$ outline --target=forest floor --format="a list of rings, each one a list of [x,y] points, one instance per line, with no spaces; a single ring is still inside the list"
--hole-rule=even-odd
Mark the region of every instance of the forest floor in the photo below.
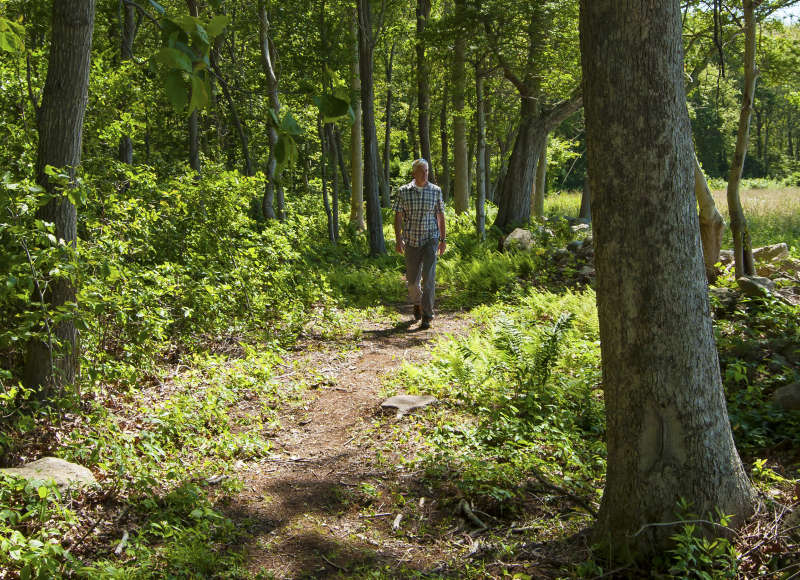
[[[312,337],[297,346],[293,368],[317,378],[302,402],[281,416],[282,427],[273,440],[274,454],[236,475],[245,483],[241,492],[226,508],[227,515],[247,532],[246,568],[255,574],[284,578],[343,576],[348,577],[406,577],[420,571],[461,576],[459,562],[481,550],[479,535],[467,533],[475,526],[455,515],[459,497],[440,497],[443,491],[429,488],[412,463],[422,443],[414,434],[412,414],[398,419],[393,412],[383,411],[379,405],[388,396],[403,391],[402,385],[386,386],[387,379],[405,362],[420,364],[427,360],[438,337],[466,335],[472,321],[460,312],[440,312],[430,330],[419,330],[406,311],[400,320],[386,322],[364,321],[347,337],[335,343]]]

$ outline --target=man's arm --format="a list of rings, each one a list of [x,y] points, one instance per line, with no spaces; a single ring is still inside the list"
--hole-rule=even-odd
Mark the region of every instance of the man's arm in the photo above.
[[[396,210],[394,221],[394,229],[396,241],[396,251],[401,254],[404,252],[405,245],[402,236],[402,212]]]

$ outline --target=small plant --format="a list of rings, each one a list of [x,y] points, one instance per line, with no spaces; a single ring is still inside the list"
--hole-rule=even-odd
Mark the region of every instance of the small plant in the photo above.
[[[682,518],[688,520],[682,526],[681,531],[671,537],[675,542],[675,546],[670,550],[669,573],[675,577],[707,580],[738,577],[737,552],[729,540],[724,537],[714,537],[709,534],[719,532],[719,527],[727,528],[732,516],[719,513],[711,528],[701,528],[696,521],[696,517],[688,512],[689,506],[682,500],[679,505]]]

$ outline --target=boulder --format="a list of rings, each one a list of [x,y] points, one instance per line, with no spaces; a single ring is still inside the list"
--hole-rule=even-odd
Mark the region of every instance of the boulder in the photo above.
[[[390,398],[381,403],[381,408],[393,408],[397,410],[397,418],[401,418],[406,414],[415,409],[425,407],[438,401],[434,397],[427,395],[397,395]]]
[[[776,405],[784,410],[790,411],[793,410],[800,410],[800,382],[797,382],[778,388],[773,395],[773,401]]]
[[[595,270],[593,267],[586,265],[581,268],[578,272],[578,276],[585,278],[595,278]]]
[[[583,240],[574,240],[569,243],[566,247],[567,250],[573,253],[577,253],[579,251],[583,248]]]
[[[737,284],[744,295],[752,297],[764,297],[772,293],[775,289],[775,284],[769,278],[754,276],[743,276],[738,278],[737,279]]]
[[[61,491],[74,484],[87,485],[97,483],[89,468],[58,458],[52,457],[45,457],[15,468],[0,469],[0,472],[34,481],[53,481]]]
[[[587,223],[576,223],[575,225],[571,225],[570,228],[572,232],[577,232],[582,231],[589,230],[591,226]]]
[[[718,300],[724,308],[731,308],[737,303],[739,296],[739,292],[731,288],[723,287],[716,287],[709,290],[710,295]]]
[[[789,256],[789,249],[787,243],[781,243],[753,249],[753,256],[754,260],[765,262],[783,260]]]
[[[719,262],[723,265],[733,264],[734,259],[734,255],[733,250],[721,250],[719,256]]]
[[[529,251],[532,245],[532,235],[530,231],[522,228],[515,228],[502,242],[502,247],[504,251],[514,250],[519,251]]]

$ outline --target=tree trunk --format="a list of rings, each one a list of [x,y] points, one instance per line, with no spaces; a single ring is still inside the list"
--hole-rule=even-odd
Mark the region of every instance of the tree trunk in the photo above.
[[[66,170],[72,179],[81,160],[81,147],[84,115],[87,103],[93,26],[95,11],[95,0],[55,0],[52,9],[52,29],[48,71],[38,118],[39,141],[37,151],[36,180],[53,198],[37,212],[40,220],[53,223],[55,237],[74,250],[77,239],[77,209],[49,178],[45,169],[50,166]],[[74,383],[78,372],[79,356],[78,334],[73,319],[67,317],[51,326],[47,325],[47,340],[33,340],[29,342],[24,378],[26,386],[34,390],[40,398],[45,398],[55,390]],[[76,290],[71,279],[63,275],[56,275],[45,289],[40,287],[35,301],[43,300],[50,311],[59,309],[70,310],[76,299]]]
[[[133,59],[133,46],[137,28],[136,19],[136,10],[135,6],[126,3],[122,3],[121,42],[121,61],[125,62]],[[120,139],[118,150],[118,160],[131,166],[133,162],[133,146],[132,141],[129,135],[123,135]]]
[[[334,225],[332,211],[328,194],[328,185],[327,170],[332,158],[329,140],[329,132],[327,124],[323,127],[320,116],[317,120],[317,127],[321,145],[321,160],[320,167],[321,171],[322,193],[324,210],[326,214],[326,218],[328,238],[331,243],[335,243]]]
[[[391,138],[392,117],[391,117],[393,97],[392,80],[393,63],[396,46],[396,41],[393,41],[388,55],[385,61],[385,67],[387,91],[385,110],[385,125],[383,155],[383,180],[385,184],[386,190],[390,192],[390,182]]]
[[[752,513],[755,498],[733,442],[722,386],[699,244],[697,213],[691,191],[694,180],[691,133],[684,92],[680,9],[678,1],[647,0],[637,3],[621,3],[614,0],[581,0],[581,43],[588,165],[593,201],[598,306],[607,425],[608,477],[595,533],[617,558],[661,554],[679,528],[656,524],[675,521],[678,502],[685,499],[704,520],[718,508],[734,517],[735,526]]]
[[[453,66],[453,108],[454,152],[454,200],[455,210],[457,214],[467,211],[469,202],[468,161],[468,147],[466,130],[465,105],[465,65],[466,37],[462,32],[456,36]],[[455,0],[455,7],[456,19],[460,22],[464,20],[465,0]]]
[[[417,65],[416,69],[418,92],[418,125],[421,157],[429,163],[429,181],[436,183],[433,163],[431,157],[430,128],[430,92],[429,81],[430,69],[425,56],[424,33],[426,24],[430,16],[431,8],[431,0],[417,0],[416,17],[416,45]]]
[[[578,218],[591,222],[591,193],[590,182],[587,175],[587,177],[584,181],[579,213]]]
[[[358,39],[359,51],[359,67],[361,78],[362,123],[364,134],[364,186],[367,209],[367,227],[371,256],[381,255],[386,253],[378,188],[378,166],[377,143],[374,112],[373,61],[374,42],[372,24],[372,17],[369,0],[357,0],[359,29]]]
[[[276,194],[278,210],[277,215],[282,221],[285,217],[282,186],[277,169],[277,164],[274,151],[278,140],[277,129],[270,124],[267,132],[269,147],[269,152],[267,162],[264,195],[262,199],[262,210],[265,220],[276,219],[275,204]],[[274,60],[274,48],[269,38],[270,24],[264,0],[259,0],[258,5],[259,31],[259,41],[262,63],[266,78],[268,99],[271,107],[275,112],[276,116],[280,117],[281,107],[278,90],[278,81],[273,64]]]
[[[531,204],[531,214],[538,219],[544,217],[544,203],[546,184],[547,156],[547,137],[546,135],[544,144],[540,152],[536,168],[533,196]]]
[[[245,175],[249,177],[254,175],[251,160],[249,153],[248,138],[245,128],[239,117],[235,102],[231,93],[228,85],[222,74],[222,72],[218,65],[217,52],[216,46],[211,52],[210,62],[218,83],[220,86],[227,101],[233,122],[238,135],[245,163]],[[219,36],[216,41],[221,41],[223,36]]]
[[[333,127],[333,138],[335,143],[336,155],[339,168],[339,173],[341,174],[343,189],[345,191],[350,191],[350,187],[349,172],[344,159],[343,152],[342,138],[338,126],[334,122]]]
[[[189,153],[189,158],[190,166],[199,176],[201,173],[201,167],[199,153],[200,147],[199,111],[196,108],[190,115],[188,121]],[[187,0],[187,4],[191,16],[198,17],[199,11],[196,0]]]
[[[484,88],[485,76],[481,70],[476,70],[476,106],[477,128],[477,166],[476,171],[477,179],[476,190],[477,188],[476,203],[476,231],[480,240],[485,240],[485,211],[486,191],[487,187],[485,166],[486,158],[486,143],[485,110]]]
[[[755,58],[755,46],[756,36],[753,0],[743,0],[745,45],[744,66],[744,87],[735,148],[727,186],[727,197],[731,231],[733,239],[735,269],[736,277],[755,274],[750,234],[740,200],[740,182],[749,139],[749,131],[756,81]]]
[[[350,204],[350,225],[360,232],[365,229],[364,216],[364,193],[363,182],[364,164],[362,148],[362,120],[361,85],[359,73],[359,50],[358,17],[354,12],[351,19],[351,31],[353,46],[353,56],[351,62],[351,96],[354,115],[354,120],[351,126],[350,154],[351,158],[351,178],[352,190]]]
[[[339,237],[339,193],[337,171],[337,164],[336,160],[341,158],[336,136],[335,123],[330,123],[325,126],[328,132],[327,139],[328,153],[330,157],[331,171],[331,194],[332,202],[331,219],[332,223],[331,227],[333,243],[338,243]]]
[[[695,153],[694,164],[694,190],[697,203],[699,207],[699,221],[701,242],[707,279],[712,282],[716,277],[716,270],[714,265],[718,262],[721,248],[724,226],[724,221],[716,206],[705,177]]]
[[[449,141],[447,129],[447,122],[448,86],[445,84],[440,115],[441,160],[442,169],[439,175],[439,184],[442,190],[444,201],[449,200],[451,193],[449,155]]]

